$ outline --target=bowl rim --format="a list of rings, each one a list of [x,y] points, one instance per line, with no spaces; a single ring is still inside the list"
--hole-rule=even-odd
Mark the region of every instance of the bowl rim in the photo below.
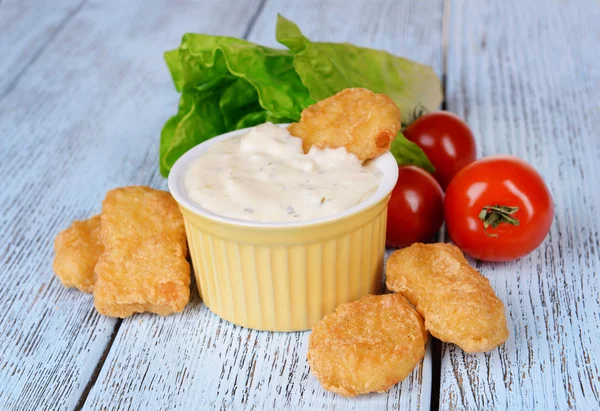
[[[396,160],[389,151],[372,160],[370,164],[382,172],[382,179],[376,191],[367,199],[345,210],[326,216],[308,220],[283,222],[257,222],[224,217],[204,209],[188,197],[183,186],[183,178],[191,162],[201,155],[212,145],[220,142],[246,133],[256,126],[254,126],[221,134],[203,142],[190,149],[177,160],[171,169],[168,178],[168,186],[169,190],[179,205],[185,209],[215,222],[244,227],[273,229],[278,228],[296,228],[317,225],[349,217],[376,205],[392,192],[398,178],[398,166]],[[280,127],[287,127],[289,123],[275,124]]]

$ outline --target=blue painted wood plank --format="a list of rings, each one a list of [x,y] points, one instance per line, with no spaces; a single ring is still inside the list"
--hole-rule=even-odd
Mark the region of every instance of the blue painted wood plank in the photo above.
[[[448,57],[447,108],[466,118],[476,135],[480,154],[512,153],[530,162],[544,177],[554,197],[556,216],[549,236],[539,249],[530,255],[517,261],[503,264],[477,264],[478,268],[486,275],[508,308],[510,338],[504,346],[487,354],[468,355],[450,344],[443,348],[440,409],[600,409],[600,257],[600,196],[596,186],[600,176],[600,51],[600,4],[596,1],[517,1],[478,3],[475,8],[471,2],[452,0]]]
[[[308,332],[296,333],[280,333],[258,332],[231,325],[210,313],[193,292],[194,299],[181,316],[164,318],[148,315],[138,316],[125,320],[85,405],[85,409],[97,409],[114,406],[136,409],[283,409],[306,410],[320,409],[359,410],[401,409],[429,409],[431,380],[431,354],[407,379],[384,394],[376,394],[349,399],[325,391],[310,372],[306,360]],[[442,1],[410,2],[398,7],[395,1],[379,0],[371,3],[266,1],[248,38],[262,44],[273,45],[276,13],[280,12],[297,23],[315,40],[349,41],[371,47],[383,48],[395,53],[412,57],[441,70],[441,35]],[[231,35],[240,35],[232,30]]]
[[[231,2],[173,4],[168,1],[154,0],[141,3],[89,2],[71,16],[29,66],[18,66],[18,58],[9,64],[16,70],[26,69],[26,74],[0,97],[0,173],[2,184],[0,197],[0,409],[72,409],[81,401],[111,339],[117,320],[101,316],[94,310],[91,296],[64,288],[52,274],[53,241],[56,234],[76,219],[83,219],[99,211],[105,192],[117,186],[140,184],[166,189],[166,181],[158,174],[158,137],[165,120],[177,110],[177,98],[161,52],[176,45],[184,31],[207,31],[217,33],[242,33],[250,18],[246,10],[236,10]],[[42,27],[57,25],[55,11],[39,12],[34,8],[26,8],[25,13],[34,12],[33,17],[17,15],[34,27],[36,22]],[[21,56],[32,43],[16,41],[14,55]],[[3,49],[14,35],[5,36],[3,30],[0,40]],[[2,11],[19,6],[1,4]]]
[[[82,0],[65,0],[46,4],[38,2],[22,1],[12,3],[0,2],[0,60],[0,97],[8,93],[25,74],[28,68],[37,60],[39,56],[68,22],[81,8]]]

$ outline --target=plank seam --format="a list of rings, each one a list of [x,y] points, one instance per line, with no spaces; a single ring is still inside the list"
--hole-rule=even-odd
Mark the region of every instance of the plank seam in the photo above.
[[[442,104],[442,109],[446,111],[446,94],[447,90],[446,83],[446,79],[448,68],[448,60],[449,38],[450,12],[451,14],[451,0],[443,0],[442,5],[443,9],[442,16],[442,74],[442,86],[444,90],[444,94]]]
[[[98,378],[106,360],[118,333],[122,323],[123,319],[119,318],[117,321],[109,340],[106,346],[100,359],[96,365],[92,374],[81,395],[79,400],[74,409],[74,410],[78,411],[82,409],[86,402],[88,397]]]
[[[439,410],[441,391],[441,366],[443,351],[442,346],[442,342],[434,337],[430,340],[432,345],[431,356],[432,365],[431,368],[432,377],[431,382],[431,395],[430,410],[435,411]],[[442,78],[443,98],[441,106],[441,110],[447,110],[447,97],[448,91],[447,78],[448,60],[449,38],[450,12],[451,0],[443,0],[442,5],[443,9],[442,16]],[[439,241],[445,242],[449,239],[444,224],[439,233]]]
[[[255,12],[252,17],[246,29],[242,38],[247,40],[255,24],[265,7],[267,0],[261,0],[261,1]]]
[[[55,30],[50,34],[38,50],[33,55],[7,86],[0,94],[0,101],[2,101],[17,85],[21,79],[32,65],[34,64],[48,47],[63,30],[67,24],[71,21],[74,16],[78,14],[88,0],[82,0],[72,11],[67,14],[57,26]]]

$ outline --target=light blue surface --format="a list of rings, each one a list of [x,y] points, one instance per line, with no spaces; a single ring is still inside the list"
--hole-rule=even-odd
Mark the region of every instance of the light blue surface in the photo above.
[[[53,240],[59,229],[99,212],[104,194],[113,187],[136,184],[166,189],[167,184],[158,171],[158,137],[165,120],[176,111],[177,98],[161,53],[176,46],[186,31],[241,36],[272,46],[277,11],[299,24],[305,34],[315,40],[342,41],[383,49],[431,65],[446,81],[446,107],[466,119],[476,135],[479,155],[513,153],[532,163],[546,179],[555,199],[556,215],[550,235],[539,249],[521,260],[504,264],[473,263],[489,279],[508,310],[510,337],[505,345],[487,354],[468,355],[452,345],[441,346],[440,409],[600,409],[600,280],[599,191],[595,188],[600,177],[600,3],[595,0],[472,3],[464,0],[392,1],[221,1],[172,3],[166,0],[139,2],[64,1],[48,3],[27,0],[0,2],[0,337],[0,409],[130,408],[135,409],[428,409],[432,398],[432,353],[407,379],[386,393],[347,399],[324,391],[309,371],[305,358],[308,333],[278,334],[245,330],[221,321],[204,307],[195,293],[184,313],[165,318],[139,314],[122,321],[97,315],[91,296],[63,287],[52,274]]]

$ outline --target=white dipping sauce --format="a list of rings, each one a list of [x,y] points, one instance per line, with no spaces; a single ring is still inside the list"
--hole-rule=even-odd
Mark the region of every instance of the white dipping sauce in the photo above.
[[[190,199],[206,210],[218,215],[235,219],[259,222],[284,222],[308,220],[330,215],[347,209],[363,201],[375,192],[381,180],[381,172],[375,168],[365,165],[354,155],[347,152],[345,148],[329,149],[312,148],[308,154],[304,154],[301,139],[293,136],[285,129],[266,122],[250,130],[247,134],[216,143],[191,163],[184,177],[184,187]]]

